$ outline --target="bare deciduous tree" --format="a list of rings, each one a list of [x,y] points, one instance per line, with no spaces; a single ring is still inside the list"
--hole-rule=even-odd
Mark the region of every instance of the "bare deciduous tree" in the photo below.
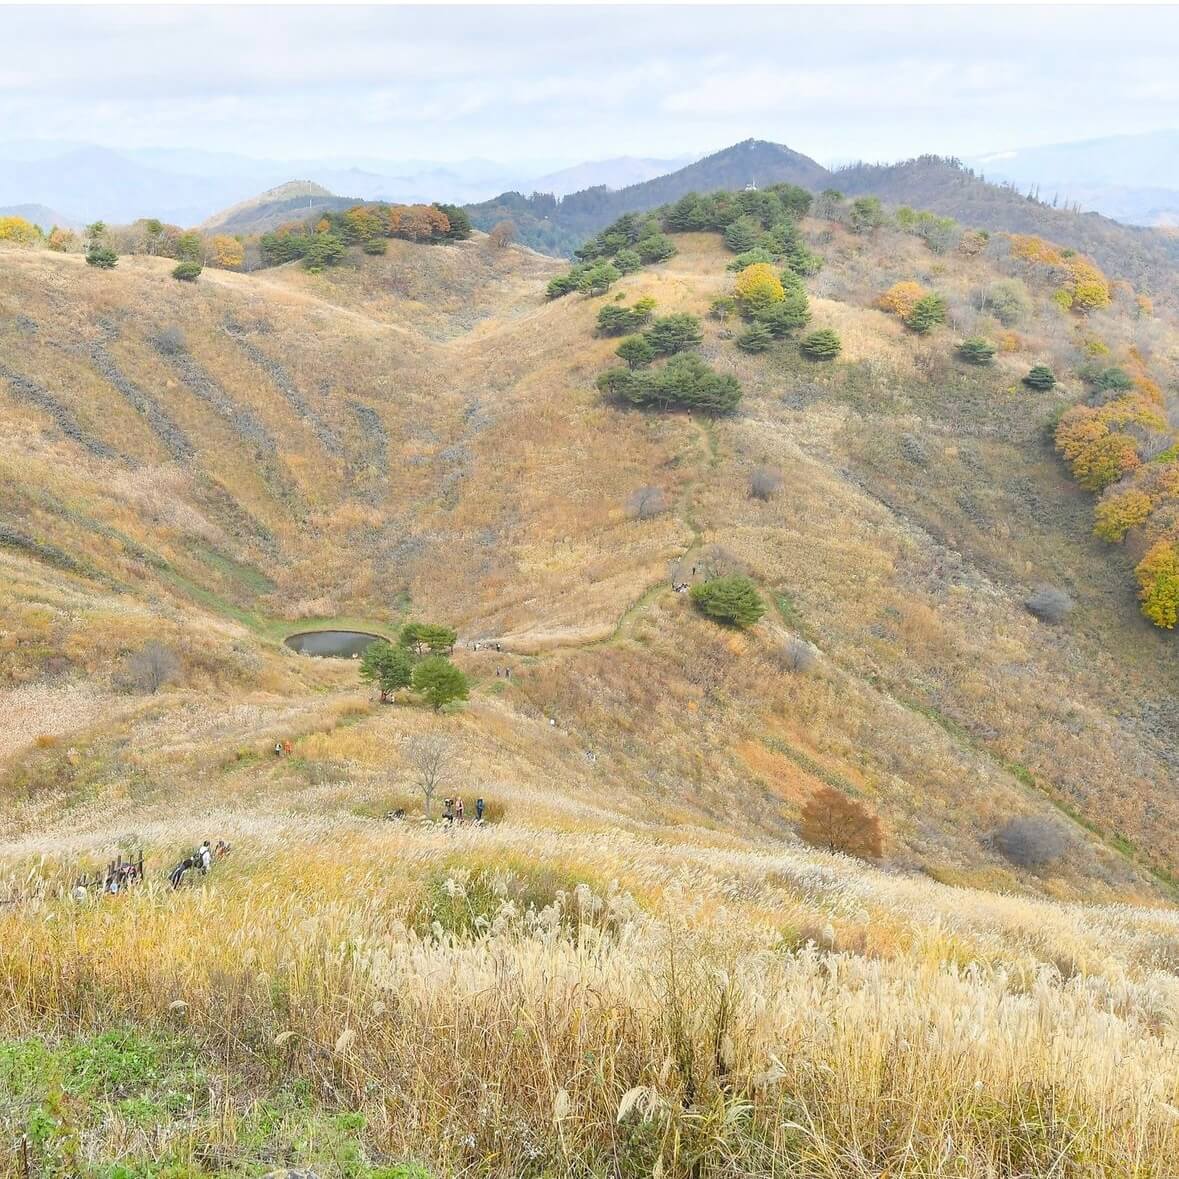
[[[427,818],[432,818],[433,801],[440,790],[444,788],[451,779],[454,771],[454,741],[447,735],[437,731],[416,736],[411,740],[407,753],[407,759],[414,772],[415,786],[422,795],[424,810]]]
[[[747,574],[747,568],[733,553],[722,546],[713,544],[706,547],[690,562],[697,575],[706,580],[725,576]]]
[[[1024,602],[1027,610],[1042,621],[1052,624],[1061,623],[1073,608],[1074,602],[1067,592],[1056,587],[1042,586],[1033,592]]]
[[[1010,819],[993,837],[995,845],[1007,859],[1021,867],[1033,868],[1045,865],[1058,858],[1067,848],[1069,841],[1067,835],[1060,825],[1049,820],[1029,816]]]
[[[790,636],[783,644],[774,651],[774,658],[782,669],[793,673],[804,674],[810,671],[817,663],[817,653],[809,643],[797,636]]]
[[[488,237],[489,244],[496,248],[506,248],[516,240],[517,234],[517,227],[513,221],[506,219],[495,224],[489,232]]]
[[[637,489],[631,492],[626,501],[626,509],[628,517],[632,519],[645,520],[658,515],[667,510],[667,499],[662,489],[658,486],[648,485]]]
[[[126,677],[129,684],[135,689],[154,695],[166,684],[175,680],[180,671],[180,661],[176,653],[162,643],[153,640],[148,642],[140,651],[130,656],[126,663]]]
[[[763,465],[756,468],[751,475],[750,488],[750,495],[758,500],[769,501],[782,488],[784,480],[779,467]]]
[[[174,355],[186,351],[186,340],[183,331],[178,326],[172,325],[161,330],[154,338],[154,344],[159,351],[167,355]]]

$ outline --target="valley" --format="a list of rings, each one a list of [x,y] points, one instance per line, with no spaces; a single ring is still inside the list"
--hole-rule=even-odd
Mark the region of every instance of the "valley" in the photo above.
[[[1142,617],[1133,573],[1168,508],[1114,549],[1093,536],[1095,502],[1053,449],[1058,420],[1091,396],[1093,358],[1153,383],[1173,431],[1178,337],[1164,300],[1148,313],[1125,291],[1090,313],[1064,307],[1002,228],[939,252],[892,214],[855,229],[846,204],[830,215],[812,205],[795,229],[822,266],[799,277],[809,321],[749,350],[732,249],[719,232],[667,230],[674,255],[619,271],[603,293],[545,297],[568,263],[482,235],[431,244],[390,238],[382,255],[357,248],[318,272],[298,262],[177,282],[172,258],[126,253],[107,271],[75,253],[0,245],[0,707],[9,719],[0,752],[4,1036],[12,1127],[44,1108],[37,1157],[46,1174],[249,1175],[272,1163],[360,1177],[470,1174],[1165,1175],[1176,1145],[1174,868],[1179,859],[1179,669],[1173,632]],[[742,393],[731,414],[626,407],[597,388],[619,345],[599,317],[648,299],[655,319],[694,316],[701,339],[684,350]],[[312,630],[397,634],[410,619],[452,626],[470,699],[435,713],[412,691],[382,705],[353,660],[299,656],[286,640]],[[807,800],[831,788],[881,820],[883,853],[868,863],[799,838]],[[765,610],[754,626],[722,627],[700,610],[694,588],[716,577],[748,578]],[[143,850],[149,879],[127,895],[68,901],[79,872]],[[444,793],[488,800],[488,823],[448,826],[422,791],[423,751],[442,750]],[[943,297],[946,322],[919,333],[880,300],[902,282]],[[190,887],[169,891],[165,873],[203,838],[227,840],[233,853]],[[113,1033],[145,1064],[128,1082],[93,1066]],[[1011,852],[1011,823],[1058,841],[1048,859]],[[1002,324],[987,300],[1019,281],[1019,323]],[[168,651],[167,676],[145,688],[141,658],[152,643]],[[1046,619],[1027,604],[1047,587],[1069,600],[1067,616]],[[836,334],[837,356],[815,360],[799,345],[821,328]],[[962,341],[997,340],[985,365],[962,360]],[[1037,363],[1056,373],[1047,391],[1023,381]]]

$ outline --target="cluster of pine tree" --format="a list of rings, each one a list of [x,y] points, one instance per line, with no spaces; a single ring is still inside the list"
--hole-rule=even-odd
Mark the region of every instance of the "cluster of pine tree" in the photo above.
[[[462,209],[451,204],[413,205],[395,205],[375,203],[358,205],[346,210],[326,212],[312,222],[291,222],[261,236],[259,246],[262,265],[271,266],[301,259],[310,270],[319,270],[340,262],[349,246],[359,245],[368,253],[384,253],[386,239],[395,238],[428,243],[468,239],[471,234],[470,220]]]

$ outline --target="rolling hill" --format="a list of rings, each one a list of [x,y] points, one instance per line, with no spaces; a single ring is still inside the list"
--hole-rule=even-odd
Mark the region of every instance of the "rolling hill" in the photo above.
[[[397,240],[316,274],[296,264],[175,282],[170,259],[136,255],[103,272],[77,255],[0,245],[0,706],[13,721],[0,736],[3,1025],[12,1098],[0,1167],[19,1167],[18,1129],[40,1108],[34,1162],[204,1176],[308,1164],[357,1176],[555,1173],[688,1176],[942,1174],[949,1141],[957,1175],[1128,1173],[1163,1179],[1178,1146],[1172,1006],[1179,937],[1173,872],[1179,859],[1179,670],[1174,639],[1140,617],[1124,558],[1092,537],[1093,506],[1045,442],[1058,414],[1087,396],[1082,374],[1096,346],[1173,375],[1179,339],[1166,308],[1147,320],[1127,301],[1071,319],[1025,269],[1022,320],[1006,331],[975,298],[1016,274],[1004,250],[931,252],[917,236],[806,218],[798,232],[826,261],[806,282],[812,326],[838,332],[838,360],[808,360],[792,338],[746,352],[726,311],[733,256],[716,233],[676,233],[674,257],[623,276],[606,294],[545,299],[559,261],[484,238],[435,246]],[[618,409],[595,388],[619,341],[596,333],[600,312],[639,301],[701,320],[700,358],[744,390],[737,412],[722,417]],[[436,715],[410,693],[382,706],[351,662],[296,657],[282,642],[293,633],[336,626],[391,636],[410,617],[452,624],[471,699]],[[603,200],[616,210],[721,183],[826,182],[805,157],[753,143]],[[828,787],[882,820],[883,852],[870,864],[799,841],[803,808]],[[718,627],[672,584],[747,574],[766,610],[749,630]],[[951,322],[920,336],[877,305],[883,290],[909,280],[942,293]],[[142,849],[151,878],[125,895],[68,899],[79,874]],[[486,798],[490,823],[455,828],[427,820],[421,782],[431,772],[439,794]],[[211,873],[172,891],[165,872],[204,837],[233,844]],[[1075,607],[1055,626],[1024,605],[1042,584],[1066,589]],[[956,344],[977,332],[1002,340],[991,365],[964,364]],[[883,192],[940,187],[942,168],[882,175]],[[1052,855],[1013,854],[1010,825],[1052,836]],[[1032,364],[1049,361],[1060,379],[1047,393],[1020,383]],[[871,173],[840,173],[850,193]]]
[[[340,197],[322,186],[309,181],[293,180],[272,188],[220,211],[204,221],[200,229],[232,234],[258,234],[266,232],[286,222],[308,219],[318,213],[349,208],[359,203],[358,198]]]

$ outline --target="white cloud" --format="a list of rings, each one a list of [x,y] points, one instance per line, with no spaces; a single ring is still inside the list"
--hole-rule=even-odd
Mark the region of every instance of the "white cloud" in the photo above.
[[[930,149],[970,155],[1006,146],[1165,126],[1179,108],[1179,8],[903,7],[267,7],[95,7],[63,9],[8,8],[0,94],[0,136],[98,140],[115,146],[181,145],[267,155],[357,154],[416,154],[442,159],[474,155],[579,157],[694,152],[755,135],[784,140],[817,156],[885,158]]]

